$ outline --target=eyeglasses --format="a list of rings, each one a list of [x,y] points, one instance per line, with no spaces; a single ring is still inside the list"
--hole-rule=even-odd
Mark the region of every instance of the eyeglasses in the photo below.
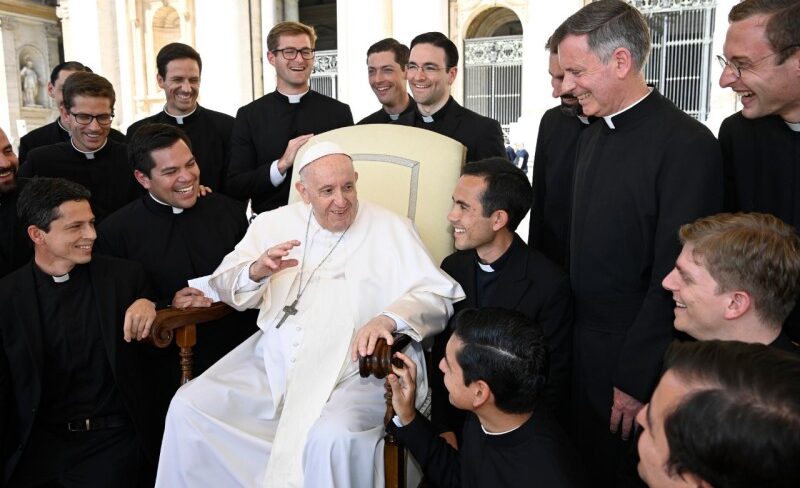
[[[114,117],[113,113],[108,113],[95,115],[80,113],[75,113],[69,112],[75,119],[78,124],[83,125],[89,125],[93,120],[97,121],[99,125],[104,126],[110,125]]]
[[[289,60],[294,60],[297,56],[298,52],[301,55],[302,59],[309,60],[314,58],[315,53],[315,49],[305,48],[301,49],[291,48],[285,48],[283,49],[278,49],[271,51],[274,53],[281,53],[284,59]]]
[[[431,64],[426,64],[421,67],[414,63],[410,63],[406,65],[406,69],[407,73],[413,76],[421,69],[426,75],[432,75],[436,73],[441,70],[447,71],[449,68],[445,67],[441,67]]]
[[[800,47],[800,44],[795,44],[786,47],[778,51],[765,56],[755,61],[748,63],[739,63],[727,60],[723,55],[715,55],[722,69],[729,68],[733,74],[737,79],[741,77],[743,70],[751,70],[758,65],[758,64],[771,57],[782,53],[787,50]]]

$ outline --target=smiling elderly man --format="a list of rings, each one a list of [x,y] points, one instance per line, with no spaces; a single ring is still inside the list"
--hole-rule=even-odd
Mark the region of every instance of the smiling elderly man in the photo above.
[[[650,34],[645,20],[635,8],[623,1],[610,0],[588,4],[562,24],[564,35],[558,46],[559,63],[565,72],[562,90],[577,96],[585,115],[603,118],[582,131],[576,151],[570,236],[570,277],[575,299],[575,419],[572,431],[598,486],[615,486],[620,454],[628,448],[615,435],[619,430],[624,441],[630,434],[636,412],[650,396],[660,369],[660,359],[672,338],[673,303],[660,285],[660,280],[670,270],[680,250],[675,235],[680,225],[720,210],[722,202],[722,167],[719,146],[710,131],[646,84],[642,69],[650,51]]]
[[[243,239],[216,270],[210,282],[225,302],[238,309],[260,308],[257,333],[177,393],[170,406],[159,468],[158,487],[209,486],[374,486],[373,457],[383,433],[384,389],[379,379],[358,377],[356,356],[371,353],[376,340],[397,330],[419,340],[441,331],[452,311],[452,302],[464,298],[460,287],[433,264],[411,222],[375,205],[357,200],[356,174],[350,156],[332,143],[322,142],[312,146],[296,164],[300,179],[295,185],[303,201],[258,216]],[[420,360],[422,350],[415,344],[410,354]],[[423,373],[420,377],[422,401],[427,389]]]

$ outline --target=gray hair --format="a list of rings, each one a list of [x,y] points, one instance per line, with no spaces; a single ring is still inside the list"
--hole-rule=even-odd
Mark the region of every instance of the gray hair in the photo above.
[[[620,0],[602,0],[588,4],[564,21],[557,31],[563,30],[564,37],[571,35],[588,35],[588,47],[603,63],[607,63],[616,49],[622,47],[630,51],[632,58],[633,64],[637,71],[641,71],[648,58],[651,48],[650,31],[644,18],[638,10],[627,3]]]

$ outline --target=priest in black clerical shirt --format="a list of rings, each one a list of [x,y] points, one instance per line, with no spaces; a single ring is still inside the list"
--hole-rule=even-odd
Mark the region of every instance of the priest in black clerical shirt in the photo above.
[[[406,66],[408,62],[409,48],[391,37],[374,43],[367,52],[368,81],[373,92],[382,106],[379,110],[361,120],[357,124],[400,123],[406,125],[413,125],[416,102],[407,93]]]
[[[93,208],[98,222],[114,211],[135,199],[141,194],[127,159],[126,146],[109,138],[110,127],[114,114],[115,92],[109,81],[99,75],[85,72],[77,72],[68,77],[64,85],[64,99],[61,109],[62,119],[70,119],[71,140],[35,149],[29,154],[27,162],[20,168],[20,175],[28,177],[39,176],[65,178],[85,186],[93,195]]]
[[[575,161],[575,149],[578,139],[584,128],[588,127],[590,119],[583,114],[580,104],[575,96],[563,90],[564,71],[558,63],[558,44],[563,36],[563,32],[557,31],[547,40],[546,48],[549,52],[549,71],[554,98],[560,98],[560,105],[546,111],[541,120],[535,148],[533,168],[533,203],[531,208],[528,244],[561,266],[564,270],[568,270],[569,245],[568,241],[572,199],[572,186]]]
[[[164,91],[166,98],[166,104],[161,112],[136,122],[129,127],[127,133],[128,143],[139,128],[146,124],[161,123],[179,126],[188,136],[192,144],[192,150],[202,174],[200,183],[218,192],[223,192],[230,154],[230,142],[234,118],[226,114],[202,107],[197,102],[200,87],[202,70],[202,61],[198,52],[190,46],[180,43],[170,43],[163,47],[156,56],[157,72],[157,83]]]
[[[525,487],[570,488],[587,486],[576,454],[565,433],[542,403],[541,394],[547,379],[548,350],[541,328],[530,318],[519,312],[499,308],[464,309],[452,319],[453,333],[447,343],[445,357],[438,363],[452,405],[467,412],[463,429],[462,442],[457,451],[439,436],[426,418],[414,409],[416,364],[400,352],[394,355],[405,364],[401,369],[393,365],[394,373],[387,376],[392,390],[392,402],[396,415],[386,426],[386,430],[408,449],[421,466],[427,480],[437,487]]]
[[[202,291],[188,286],[187,280],[210,275],[248,230],[244,204],[216,192],[199,197],[199,183],[202,174],[193,154],[189,137],[176,126],[163,124],[147,124],[135,133],[128,147],[136,178],[147,191],[145,195],[114,213],[98,226],[98,252],[136,261],[142,264],[155,290],[159,308],[210,305],[211,300],[203,295]],[[199,374],[257,330],[255,313],[238,313],[198,328],[198,341],[194,350],[195,372]],[[165,388],[173,393],[178,383],[177,354],[169,350],[169,368],[175,372]]]
[[[240,108],[235,119],[231,145],[231,158],[226,193],[243,201],[252,199],[252,211],[259,213],[286,205],[289,196],[292,166],[298,149],[313,135],[354,124],[349,106],[310,89],[309,81],[313,66],[316,35],[312,27],[296,22],[281,22],[274,26],[267,37],[268,61],[275,69],[277,77],[276,90]]]
[[[64,179],[36,178],[22,190],[18,203],[20,217],[35,248],[34,259],[0,281],[0,307],[5,315],[0,324],[0,450],[2,462],[0,484],[10,487],[47,486],[98,486],[137,487],[152,486],[160,439],[156,426],[164,420],[154,416],[146,389],[149,378],[141,375],[147,358],[141,354],[144,346],[130,341],[147,335],[155,313],[146,280],[139,264],[102,256],[93,256],[94,222],[86,188]]]
[[[409,85],[416,102],[416,114],[411,125],[430,130],[459,141],[467,147],[467,162],[505,155],[504,139],[500,125],[496,120],[482,116],[459,105],[450,95],[451,86],[457,75],[458,51],[454,43],[440,32],[430,32],[419,35],[412,40],[409,61],[406,72]]]
[[[444,259],[441,267],[464,288],[466,299],[454,305],[454,311],[475,307],[501,307],[521,312],[543,328],[550,356],[550,366],[547,384],[544,389],[542,406],[561,416],[567,411],[570,373],[572,322],[571,292],[567,276],[557,265],[527,245],[514,231],[530,207],[531,186],[525,174],[501,156],[467,164],[452,194],[453,206],[447,217],[454,230],[454,244],[457,251]],[[464,413],[450,405],[441,370],[434,370],[430,377],[432,392],[432,421],[438,430],[460,435]],[[434,366],[444,357],[446,344],[453,328],[449,328],[434,338],[432,361]]]
[[[21,165],[25,163],[28,153],[38,147],[70,141],[71,136],[69,118],[62,118],[60,108],[63,102],[63,85],[67,78],[75,72],[92,72],[92,70],[81,63],[76,61],[61,62],[52,70],[49,82],[47,86],[47,93],[54,101],[56,107],[59,111],[59,116],[51,123],[38,128],[21,137],[19,145],[19,158]],[[124,135],[112,127],[109,133],[109,138],[121,143],[125,141]]]
[[[0,279],[29,260],[32,254],[32,250],[26,233],[18,222],[17,209],[17,201],[19,194],[27,179],[17,177],[18,161],[10,142],[4,131],[0,127]]]

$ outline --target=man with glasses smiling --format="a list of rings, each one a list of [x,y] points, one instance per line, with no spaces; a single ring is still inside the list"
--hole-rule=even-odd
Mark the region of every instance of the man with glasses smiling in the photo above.
[[[456,78],[459,54],[455,44],[443,34],[439,32],[427,32],[419,35],[412,40],[409,61],[406,71],[407,80],[413,96],[416,101],[417,112],[413,126],[430,130],[459,141],[467,147],[467,162],[493,157],[506,157],[502,131],[497,121],[480,115],[459,105],[450,95],[452,85]]]
[[[800,173],[796,170],[800,156],[800,28],[800,3],[796,0],[746,0],[733,7],[729,15],[730,22],[723,50],[724,56],[717,56],[724,68],[719,82],[722,87],[730,87],[741,98],[742,110],[726,119],[721,125],[719,137],[725,163],[726,195],[726,210],[771,213],[800,230]],[[800,314],[796,308],[785,324],[785,330],[795,341],[800,337]]]
[[[60,108],[62,121],[70,128],[71,141],[37,148],[31,151],[26,162],[20,169],[19,174],[26,177],[40,176],[65,178],[85,186],[93,194],[92,205],[98,222],[111,213],[137,198],[140,193],[127,159],[126,145],[108,138],[114,114],[115,92],[109,80],[95,74],[86,72],[76,72],[70,76],[64,84],[63,93],[63,103]]]
[[[354,124],[349,106],[310,89],[309,81],[314,64],[315,42],[317,37],[313,28],[299,22],[280,22],[272,28],[267,37],[268,61],[275,68],[277,79],[276,90],[240,108],[235,119],[231,143],[231,156],[226,190],[227,194],[244,201],[252,199],[252,211],[259,213],[287,205],[289,195],[292,167],[298,149],[313,135]]]

